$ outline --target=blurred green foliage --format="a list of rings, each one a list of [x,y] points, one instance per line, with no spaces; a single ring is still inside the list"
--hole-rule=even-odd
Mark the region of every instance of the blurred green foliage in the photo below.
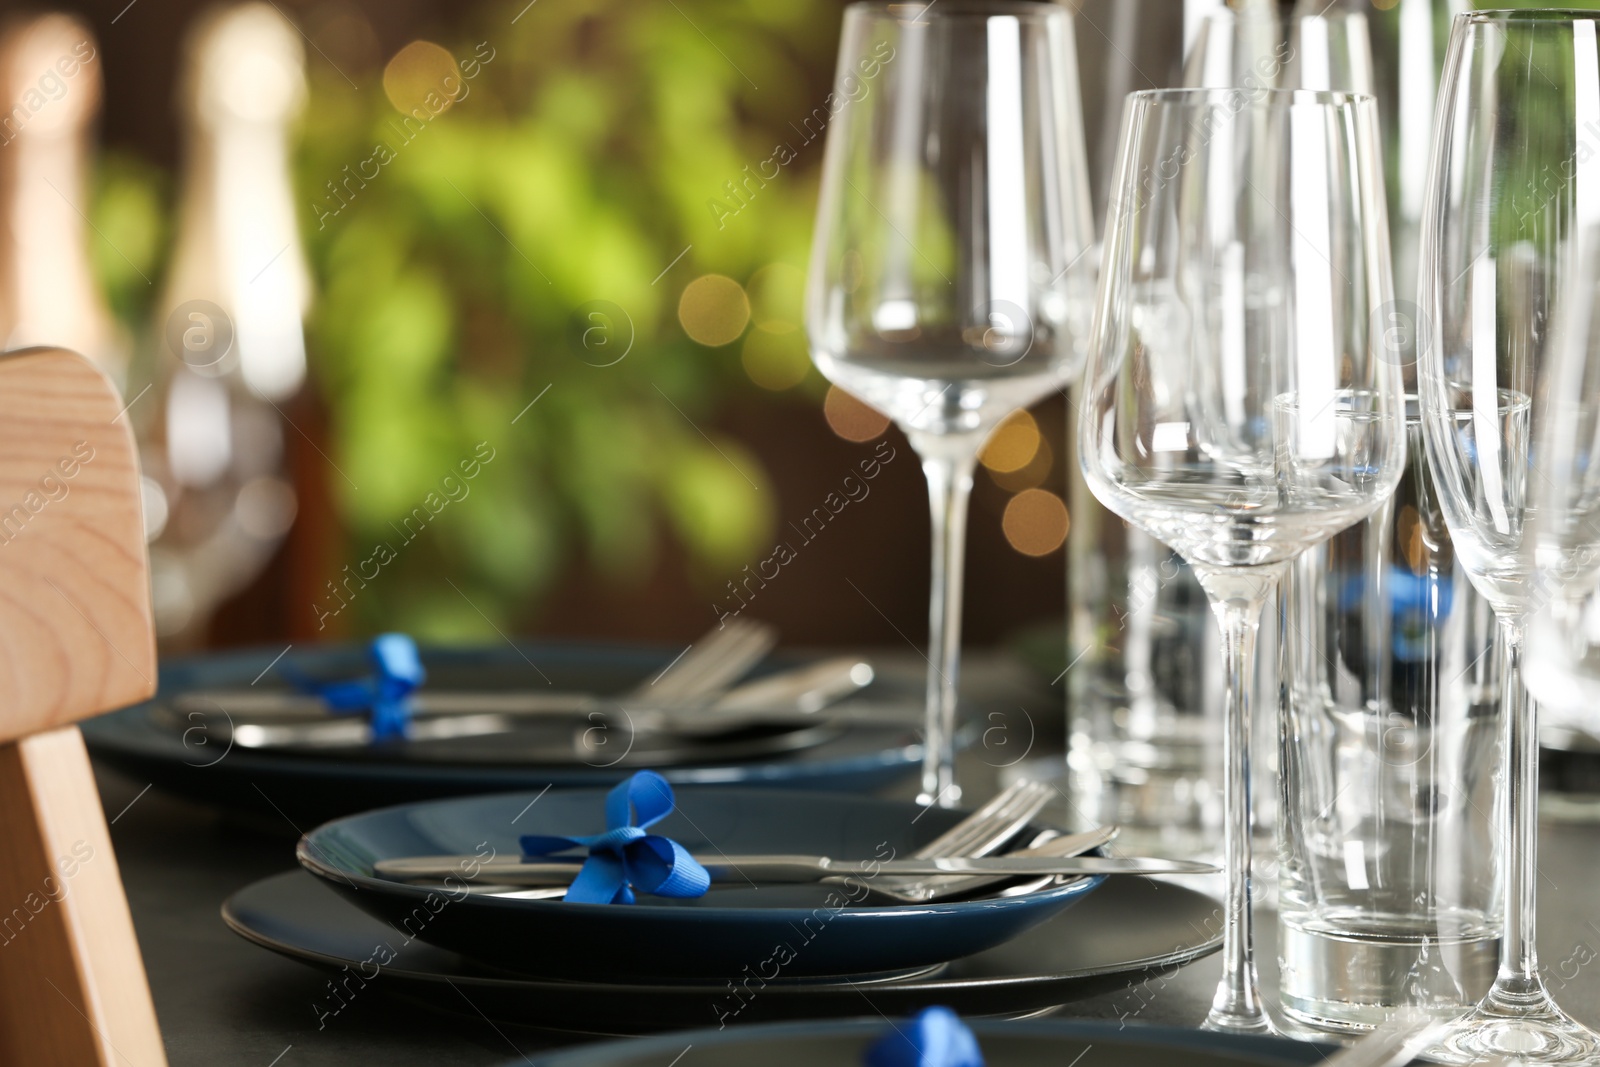
[[[678,296],[692,279],[713,271],[745,283],[767,263],[806,264],[822,142],[802,146],[789,127],[824,101],[831,79],[839,11],[802,0],[706,0],[690,5],[620,0],[533,4],[475,5],[458,20],[461,38],[437,40],[461,62],[490,56],[452,107],[405,129],[376,69],[342,72],[310,53],[311,92],[295,167],[303,230],[318,295],[307,327],[313,382],[330,412],[332,457],[349,479],[332,477],[352,562],[387,540],[400,556],[355,604],[359,628],[398,628],[436,639],[479,637],[535,616],[540,597],[582,560],[617,583],[643,580],[668,538],[682,546],[701,578],[714,587],[768,540],[774,517],[761,463],[711,424],[720,405],[773,402],[741,370],[739,342],[712,349],[690,341],[677,321]],[[100,169],[95,216],[120,248],[138,247],[153,278],[165,247],[171,178],[124,159],[107,158]],[[393,529],[483,440],[497,451],[466,497],[408,546]],[[102,275],[117,311],[139,333],[152,289],[124,259],[101,256]],[[793,141],[800,155],[731,215],[725,184],[772,155],[776,140]],[[390,150],[374,178],[377,145]],[[814,371],[799,390],[820,392]]]

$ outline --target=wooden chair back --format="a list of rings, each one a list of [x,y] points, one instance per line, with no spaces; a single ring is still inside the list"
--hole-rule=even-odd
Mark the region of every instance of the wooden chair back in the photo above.
[[[136,449],[116,387],[86,360],[63,349],[37,348],[0,356],[0,1063],[99,1067],[164,1067],[166,1060],[121,878],[77,720],[148,698],[155,690],[156,660]]]

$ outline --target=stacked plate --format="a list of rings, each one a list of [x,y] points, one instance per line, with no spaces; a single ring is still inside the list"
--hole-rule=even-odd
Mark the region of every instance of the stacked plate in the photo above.
[[[506,791],[607,786],[648,765],[676,784],[723,784],[870,792],[904,777],[919,763],[920,678],[902,682],[880,678],[822,719],[689,736],[631,728],[628,718],[581,713],[519,717],[467,715],[438,720],[432,735],[375,746],[360,738],[340,744],[337,729],[362,730],[360,718],[292,725],[314,741],[279,738],[285,732],[252,717],[251,706],[293,695],[285,677],[350,678],[369,672],[365,645],[251,651],[163,661],[157,699],[83,724],[85,738],[97,759],[157,787],[192,799],[306,825],[381,806],[428,798]],[[617,645],[507,644],[501,646],[422,650],[428,680],[420,696],[454,692],[492,701],[510,694],[622,694],[662,677],[685,650]],[[772,654],[748,673],[750,681],[808,664],[803,658]]]
[[[824,884],[780,884],[732,879],[689,901],[642,896],[636,904],[574,904],[531,891],[503,892],[459,880],[416,886],[381,876],[378,868],[419,856],[517,857],[521,834],[573,836],[604,831],[602,790],[469,797],[401,806],[338,820],[307,834],[298,851],[306,872],[278,876],[245,889],[226,904],[224,918],[242,937],[330,971],[348,967],[396,994],[434,1005],[470,1004],[496,1020],[592,1033],[627,1033],[768,1019],[860,1015],[868,987],[872,1006],[891,1015],[942,1002],[970,1014],[1034,1012],[1212,952],[1215,902],[1197,892],[1136,877],[1120,877],[1114,894],[1093,892],[1100,878],[1065,879],[1021,893],[1000,887],[966,898],[929,903],[887,901]],[[847,858],[908,856],[955,824],[964,814],[898,802],[823,793],[693,787],[678,789],[674,813],[650,828],[700,855],[799,854]],[[1015,840],[1029,841],[1047,828],[1030,825]],[[441,998],[448,983],[467,995]]]
[[[1185,1067],[1314,1067],[1327,1059],[1338,1047],[1271,1037],[1237,1035],[1168,1028],[1057,1021],[999,1022],[976,1020],[971,1025],[988,1067],[1029,1067],[1076,1064],[1093,1048],[1095,1067],[1151,1067],[1163,1064],[1181,1064]],[[886,1035],[892,1025],[877,1019],[819,1025],[762,1026],[602,1044],[539,1059],[537,1067],[654,1067],[671,1062],[684,1067],[743,1067],[756,1062],[768,1067],[860,1067],[864,1051]]]

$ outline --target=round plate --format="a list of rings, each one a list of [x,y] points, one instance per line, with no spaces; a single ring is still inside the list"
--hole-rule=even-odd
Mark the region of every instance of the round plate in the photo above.
[[[643,895],[635,905],[586,904],[456,892],[390,881],[373,875],[375,862],[424,855],[517,856],[520,834],[586,835],[605,831],[603,791],[575,791],[557,794],[508,794],[426,802],[352,816],[321,826],[301,839],[296,858],[365,910],[429,942],[498,966],[551,978],[630,977],[739,980],[748,970],[768,978],[855,974],[927,966],[989,949],[1046,920],[1092,890],[1103,878],[1075,879],[1024,894],[922,904],[875,904],[862,885],[720,883],[702,897],[678,901]],[[678,790],[674,812],[650,828],[698,853],[826,855],[844,861],[908,855],[959,821],[965,813],[902,802],[833,794],[687,788]]]
[[[1338,1046],[1305,1043],[1283,1038],[1224,1034],[1164,1027],[1117,1026],[1106,1023],[1047,1020],[1009,1022],[970,1020],[987,1067],[1035,1067],[1074,1064],[1092,1048],[1094,1067],[1284,1067],[1321,1064]],[[538,1067],[657,1067],[670,1061],[681,1067],[744,1067],[755,1062],[767,1067],[862,1067],[865,1051],[893,1025],[877,1019],[823,1024],[775,1025],[700,1032],[589,1046],[541,1058]]]
[[[237,934],[272,951],[332,973],[358,973],[385,992],[431,1010],[475,1015],[478,1009],[496,1022],[592,1034],[623,1034],[775,1020],[855,1017],[863,1011],[860,979],[754,981],[735,995],[724,981],[651,984],[610,981],[584,982],[529,978],[491,970],[450,951],[411,939],[363,912],[308,873],[296,870],[261,880],[235,893],[222,908],[223,921]],[[945,1004],[967,1015],[1029,1014],[1113,990],[1209,954],[1220,946],[1216,900],[1182,886],[1129,876],[1107,891],[1094,893],[1014,941],[952,963],[931,976],[874,984],[871,1001],[890,1016],[908,1015],[931,1004]]]
[[[164,660],[158,699],[81,723],[86,740],[96,759],[168,792],[281,821],[286,816],[301,826],[372,808],[430,798],[545,788],[601,788],[616,783],[630,771],[626,760],[553,763],[484,762],[481,751],[462,759],[407,756],[403,748],[361,751],[339,756],[229,746],[227,723],[200,719],[180,730],[160,701],[189,689],[246,687],[269,670],[283,650],[273,649]],[[913,732],[890,726],[850,724],[798,751],[661,752],[667,759],[649,764],[675,784],[728,784],[845,791],[875,791],[913,772],[922,756]],[[482,686],[545,685],[530,663],[560,689],[618,693],[667,665],[681,650],[631,646],[550,644],[426,650],[423,657],[434,677],[469,676]],[[345,645],[287,654],[307,673],[364,670],[365,646]]]

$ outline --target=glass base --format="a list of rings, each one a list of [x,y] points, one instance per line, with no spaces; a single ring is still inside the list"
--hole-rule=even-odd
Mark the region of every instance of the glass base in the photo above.
[[[1540,996],[1528,1005],[1503,1004],[1493,990],[1478,1007],[1454,1021],[1439,1042],[1423,1054],[1426,1058],[1447,1064],[1463,1065],[1493,1062],[1512,1064],[1593,1064],[1600,1060],[1600,1035],[1567,1016],[1540,990]]]
[[[1256,1013],[1240,1013],[1223,1010],[1213,1007],[1199,1029],[1225,1033],[1268,1035],[1277,1035],[1281,1033],[1264,1011]]]
[[[1314,1030],[1360,1034],[1386,1023],[1402,1011],[1419,1012],[1442,1021],[1453,1020],[1487,994],[1498,969],[1500,938],[1482,914],[1463,910],[1442,910],[1423,917],[1324,906],[1280,911],[1278,948],[1280,972],[1279,998],[1283,1016]]]

